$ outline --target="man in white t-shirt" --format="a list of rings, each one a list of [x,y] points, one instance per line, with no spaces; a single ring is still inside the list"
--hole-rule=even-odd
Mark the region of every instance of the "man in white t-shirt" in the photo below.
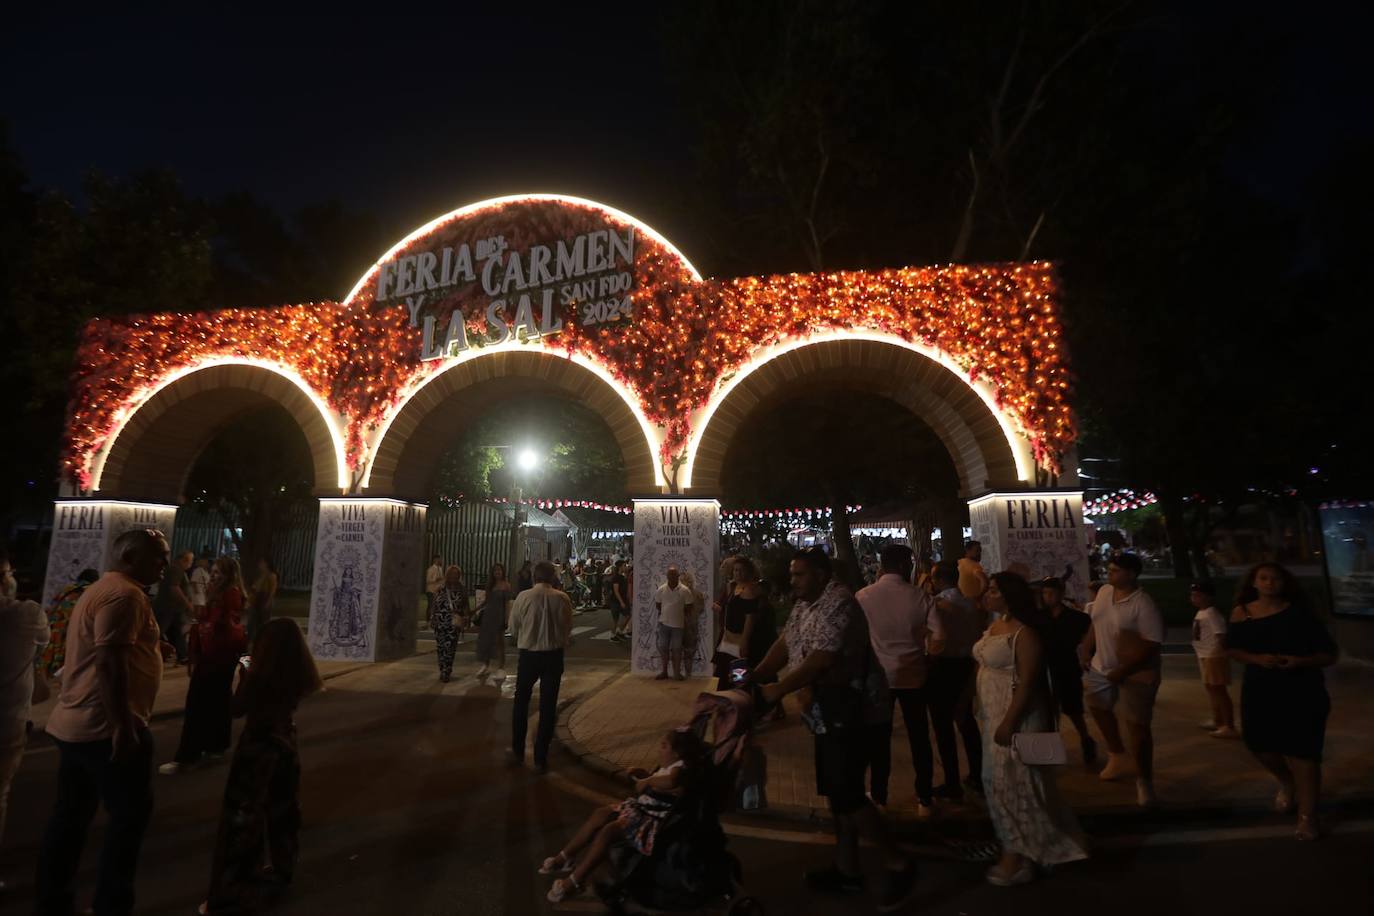
[[[662,671],[656,679],[667,680],[670,657],[673,664],[675,680],[685,680],[682,669],[683,635],[687,612],[694,605],[693,591],[681,583],[678,567],[670,566],[667,571],[665,584],[659,588],[655,596],[655,606],[658,613],[657,636],[658,649],[662,658]]]
[[[1230,662],[1225,646],[1227,623],[1225,618],[1214,605],[1215,589],[1210,581],[1197,581],[1190,586],[1190,602],[1197,610],[1192,626],[1192,644],[1198,659],[1202,682],[1206,690],[1212,710],[1212,719],[1202,724],[1215,738],[1239,738],[1240,734],[1234,726],[1234,708],[1228,691],[1231,681]]]
[[[1137,800],[1142,807],[1154,806],[1152,712],[1160,681],[1160,652],[1164,637],[1163,619],[1153,601],[1137,583],[1143,565],[1134,554],[1122,553],[1108,565],[1108,584],[1102,587],[1089,609],[1093,625],[1085,638],[1081,654],[1091,660],[1083,679],[1085,701],[1109,751],[1107,764],[1099,775],[1105,780],[1115,780],[1131,771],[1116,714],[1120,713],[1132,746],[1136,774]]]

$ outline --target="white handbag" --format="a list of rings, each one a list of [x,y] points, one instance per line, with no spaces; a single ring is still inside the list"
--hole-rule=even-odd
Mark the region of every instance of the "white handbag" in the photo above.
[[[1022,764],[1030,766],[1052,766],[1067,764],[1067,754],[1066,747],[1058,731],[1050,732],[1017,732],[1012,735],[1011,744],[1012,755]],[[1019,682],[1016,674],[1015,643],[1019,630],[1012,640],[1013,663],[1012,668],[1012,690],[1014,694]]]

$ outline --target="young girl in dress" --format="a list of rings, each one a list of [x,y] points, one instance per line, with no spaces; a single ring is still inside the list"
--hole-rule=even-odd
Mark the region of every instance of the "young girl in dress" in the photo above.
[[[266,622],[254,641],[250,658],[239,661],[243,671],[233,705],[233,713],[246,719],[229,771],[213,857],[208,897],[198,910],[202,914],[257,912],[290,885],[298,855],[300,762],[297,752],[294,713],[299,701],[322,688],[322,683],[306,641],[292,618],[280,617]]]
[[[627,840],[641,855],[651,855],[659,826],[699,772],[704,762],[705,748],[697,734],[687,729],[678,729],[665,734],[659,743],[660,767],[651,774],[640,768],[629,770],[626,775],[633,780],[638,794],[620,803],[597,809],[588,819],[567,846],[543,862],[539,874],[571,873],[567,877],[556,880],[546,898],[551,902],[558,903],[581,892],[591,874],[608,856],[611,846],[619,839]]]

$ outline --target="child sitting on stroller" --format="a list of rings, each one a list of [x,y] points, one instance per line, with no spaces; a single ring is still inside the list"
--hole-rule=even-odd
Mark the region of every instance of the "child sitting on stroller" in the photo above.
[[[623,839],[645,857],[652,854],[658,828],[704,767],[706,749],[700,737],[688,727],[667,732],[659,743],[660,767],[651,774],[641,768],[630,769],[627,773],[639,794],[620,803],[596,809],[563,850],[544,860],[539,874],[571,873],[565,878],[556,879],[546,897],[554,904],[580,893],[593,871],[607,859],[610,849],[618,839]]]

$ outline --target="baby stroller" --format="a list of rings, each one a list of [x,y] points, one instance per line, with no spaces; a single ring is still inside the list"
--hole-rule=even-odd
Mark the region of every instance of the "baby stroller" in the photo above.
[[[755,916],[764,912],[761,903],[744,893],[742,868],[737,858],[727,850],[727,840],[717,815],[733,808],[741,762],[745,759],[755,704],[746,690],[734,690],[721,694],[700,693],[691,719],[686,725],[705,741],[707,728],[714,720],[713,739],[705,768],[658,828],[652,855],[640,854],[626,841],[611,848],[609,864],[612,878],[598,884],[595,890],[612,914],[701,910],[722,911],[733,916]]]

